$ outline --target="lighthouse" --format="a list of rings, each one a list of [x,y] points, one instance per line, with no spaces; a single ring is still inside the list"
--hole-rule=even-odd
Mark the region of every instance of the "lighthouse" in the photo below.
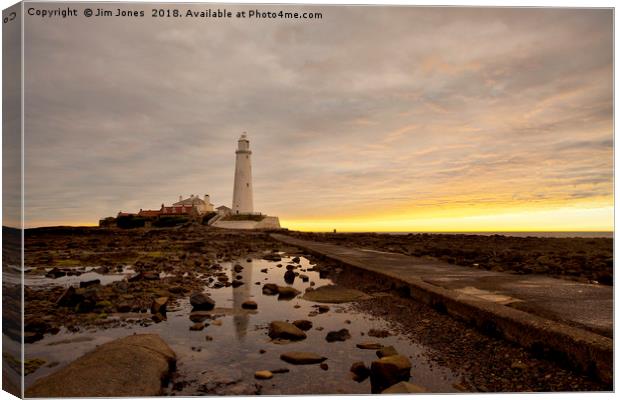
[[[249,142],[245,131],[238,140],[238,146],[236,152],[236,157],[234,183],[232,210],[233,214],[249,214],[253,213],[253,195],[252,180],[251,157],[251,152],[249,148]]]

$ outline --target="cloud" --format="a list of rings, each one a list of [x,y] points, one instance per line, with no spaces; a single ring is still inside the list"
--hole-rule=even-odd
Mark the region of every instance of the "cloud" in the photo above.
[[[260,6],[273,9],[322,11],[324,19],[311,21],[169,20],[146,18],[129,21],[119,18],[49,20],[27,16],[25,28],[26,186],[26,213],[32,224],[96,220],[123,210],[150,208],[174,201],[178,195],[209,193],[217,205],[231,202],[235,141],[242,130],[249,133],[252,145],[256,209],[290,219],[405,209],[421,206],[492,202],[569,201],[586,198],[612,200],[612,11],[606,9],[362,7]],[[204,9],[197,5],[177,5],[182,8]],[[233,10],[256,7],[235,6]]]

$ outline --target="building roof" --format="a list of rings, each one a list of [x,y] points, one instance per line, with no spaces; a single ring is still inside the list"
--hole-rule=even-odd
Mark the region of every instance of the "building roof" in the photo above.
[[[216,208],[216,209],[220,210],[223,209],[227,210],[231,210],[232,209],[226,206],[223,205]]]
[[[180,201],[173,204],[173,206],[181,206],[186,205],[184,206],[202,205],[206,205],[206,202],[198,197],[199,196],[195,196],[195,197],[184,199]]]
[[[145,217],[156,217],[160,215],[161,214],[161,210],[140,210],[140,213],[139,211],[138,216]]]

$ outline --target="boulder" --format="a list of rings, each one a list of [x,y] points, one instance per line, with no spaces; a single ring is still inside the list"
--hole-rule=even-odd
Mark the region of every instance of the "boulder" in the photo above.
[[[293,323],[296,327],[304,331],[307,331],[311,329],[313,325],[313,324],[311,321],[307,320],[295,320]]]
[[[302,340],[306,338],[306,334],[300,329],[294,325],[287,322],[281,321],[271,321],[268,334],[271,339],[277,339]]]
[[[301,292],[296,289],[292,287],[285,286],[282,286],[278,287],[278,300],[289,300],[294,298],[301,293]]]
[[[384,357],[371,363],[371,393],[381,393],[382,391],[399,382],[408,380],[410,376],[411,364],[408,358],[401,355],[393,355],[395,356]]]
[[[103,344],[64,367],[34,382],[26,391],[26,397],[128,397],[157,396],[162,394],[162,383],[174,367],[176,355],[158,335],[152,334],[132,335]]]
[[[275,284],[269,283],[263,285],[262,292],[265,295],[277,295],[279,292],[279,286]]]
[[[388,394],[409,393],[426,393],[427,391],[426,389],[420,386],[403,381],[397,383],[382,391],[381,394]]]
[[[194,292],[190,297],[190,303],[193,307],[194,310],[203,310],[208,311],[212,310],[215,306],[215,301],[205,294],[200,292]]]
[[[159,297],[154,299],[153,300],[151,306],[151,313],[154,314],[158,313],[165,314],[169,298],[167,297]]]
[[[327,358],[311,352],[288,352],[286,353],[282,353],[280,357],[282,360],[292,364],[298,365],[313,364],[319,364],[326,360]]]
[[[241,306],[243,309],[247,309],[254,310],[258,308],[258,306],[256,302],[255,301],[247,300],[241,304]]]
[[[325,340],[328,342],[340,341],[344,341],[350,338],[351,338],[350,332],[346,329],[342,329],[338,331],[330,331],[326,336]]]

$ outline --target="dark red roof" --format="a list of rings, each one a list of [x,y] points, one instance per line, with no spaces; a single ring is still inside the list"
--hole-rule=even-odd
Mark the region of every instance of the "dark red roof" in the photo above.
[[[156,217],[160,215],[161,214],[161,210],[140,210],[140,213],[139,211],[138,216],[145,217]]]

